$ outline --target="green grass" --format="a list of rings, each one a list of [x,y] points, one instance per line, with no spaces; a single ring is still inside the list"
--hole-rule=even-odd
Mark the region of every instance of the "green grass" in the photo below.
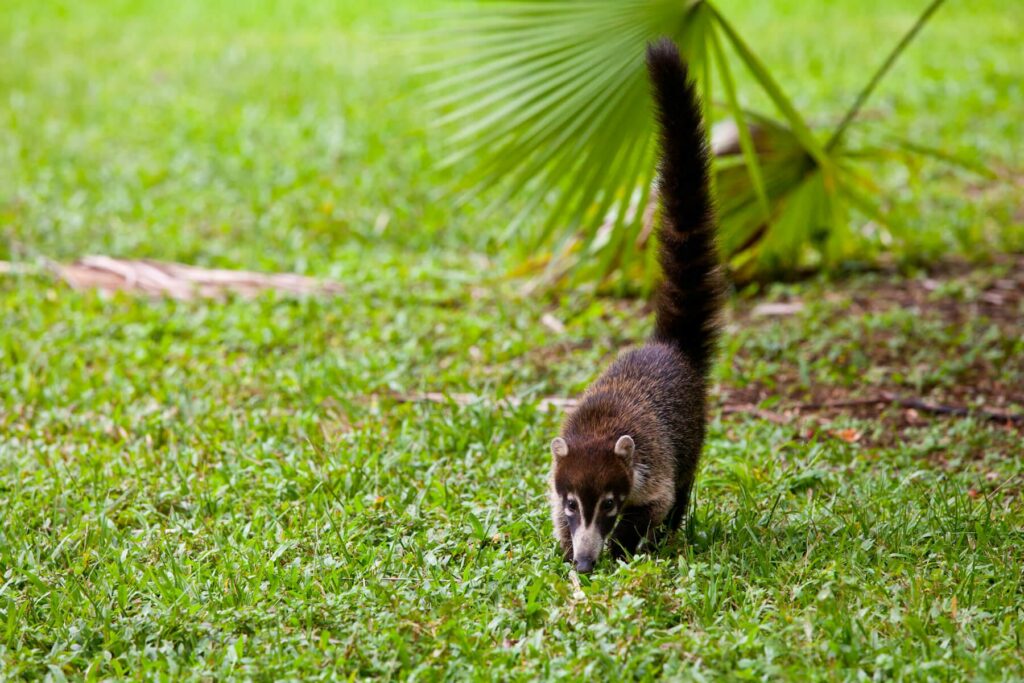
[[[657,552],[616,567],[606,559],[577,595],[550,536],[544,497],[548,442],[559,422],[531,399],[579,392],[619,347],[642,340],[651,323],[641,302],[596,298],[585,291],[527,297],[518,282],[492,277],[515,262],[497,241],[503,216],[480,217],[476,204],[452,209],[443,188],[454,179],[433,169],[443,143],[427,134],[403,32],[418,26],[417,3],[355,4],[143,3],[7,3],[0,18],[0,257],[10,260],[67,259],[86,253],[157,257],[210,265],[297,271],[343,280],[348,294],[335,298],[178,302],[74,292],[44,276],[0,276],[0,678],[294,678],[383,677],[528,679],[569,677],[1018,679],[1024,675],[1024,517],[1019,432],[975,418],[909,418],[900,410],[775,422],[714,410],[693,514],[685,531]],[[960,405],[992,405],[1024,387],[1024,307],[1016,296],[1003,309],[978,303],[994,283],[1020,274],[1001,262],[968,275],[954,275],[911,302],[878,295],[923,290],[921,275],[899,281],[871,275],[840,285],[823,281],[770,289],[768,299],[801,298],[806,310],[784,319],[750,318],[746,298],[733,302],[715,396],[756,395],[771,412],[824,391],[869,396],[882,389]],[[989,2],[949,6],[879,93],[896,124],[1019,167],[1020,85],[1013,79],[1015,7]],[[843,9],[806,10],[782,1],[739,18],[755,47],[805,92],[804,107],[836,113],[874,62],[859,53],[896,37],[915,6],[843,3]],[[967,176],[927,166],[945,196],[927,184],[895,184],[920,204],[924,251],[936,235],[1013,235],[1015,190],[1005,181],[978,189]],[[487,397],[469,406],[396,402],[391,395],[439,390]],[[546,312],[566,322],[561,335],[540,323]],[[520,408],[494,407],[502,395],[528,399]],[[834,437],[846,428],[863,435],[855,444]],[[761,19],[791,31],[756,32]]]

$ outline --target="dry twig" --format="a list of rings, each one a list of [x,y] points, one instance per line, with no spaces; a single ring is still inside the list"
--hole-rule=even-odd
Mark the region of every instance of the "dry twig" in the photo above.
[[[319,294],[337,295],[344,291],[339,283],[284,273],[265,273],[220,269],[208,269],[180,263],[145,260],[128,260],[102,256],[86,256],[70,264],[51,263],[48,268],[74,289],[99,289],[105,291],[135,291],[154,296],[161,295],[183,300],[198,298],[220,298],[229,293],[252,297],[265,290],[272,290],[296,295]],[[26,274],[40,270],[23,264],[0,262],[0,273]]]
[[[895,405],[925,412],[963,417],[974,416],[989,420],[1020,424],[1024,424],[1024,414],[1013,414],[999,411],[942,405],[917,399],[903,397],[887,392],[883,392],[876,396],[863,398],[792,404],[775,411],[765,409],[750,403],[726,403],[721,406],[722,414],[749,414],[779,424],[791,423],[793,414],[839,408],[886,405]],[[489,401],[486,397],[464,393],[446,394],[439,391],[405,395],[395,394],[391,397],[398,402],[413,402],[454,403],[462,405]],[[537,403],[541,410],[559,409],[571,411],[577,406],[577,400],[563,397],[544,397]],[[508,397],[492,402],[497,407],[517,407],[525,401],[512,397]]]

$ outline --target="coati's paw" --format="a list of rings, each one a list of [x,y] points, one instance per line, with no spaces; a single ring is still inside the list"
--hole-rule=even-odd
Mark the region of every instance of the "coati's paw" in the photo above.
[[[635,553],[637,549],[636,547],[627,547],[621,543],[614,540],[613,538],[609,545],[609,552],[613,560],[617,561],[622,560],[628,561]]]

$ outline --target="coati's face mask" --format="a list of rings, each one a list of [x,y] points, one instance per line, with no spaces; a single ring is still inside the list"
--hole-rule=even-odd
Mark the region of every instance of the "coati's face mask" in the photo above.
[[[571,445],[561,437],[555,438],[551,445],[555,470],[555,489],[562,502],[563,513],[571,535],[574,567],[583,574],[592,570],[613,530],[628,497],[632,483],[632,461],[635,447],[631,436],[623,435],[614,444],[588,443]]]

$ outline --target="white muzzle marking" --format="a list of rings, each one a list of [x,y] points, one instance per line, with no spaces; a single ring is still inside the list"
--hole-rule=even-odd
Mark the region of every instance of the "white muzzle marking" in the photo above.
[[[590,558],[596,561],[600,554],[604,544],[604,540],[600,532],[597,527],[596,519],[587,526],[580,525],[572,536],[574,558]]]

